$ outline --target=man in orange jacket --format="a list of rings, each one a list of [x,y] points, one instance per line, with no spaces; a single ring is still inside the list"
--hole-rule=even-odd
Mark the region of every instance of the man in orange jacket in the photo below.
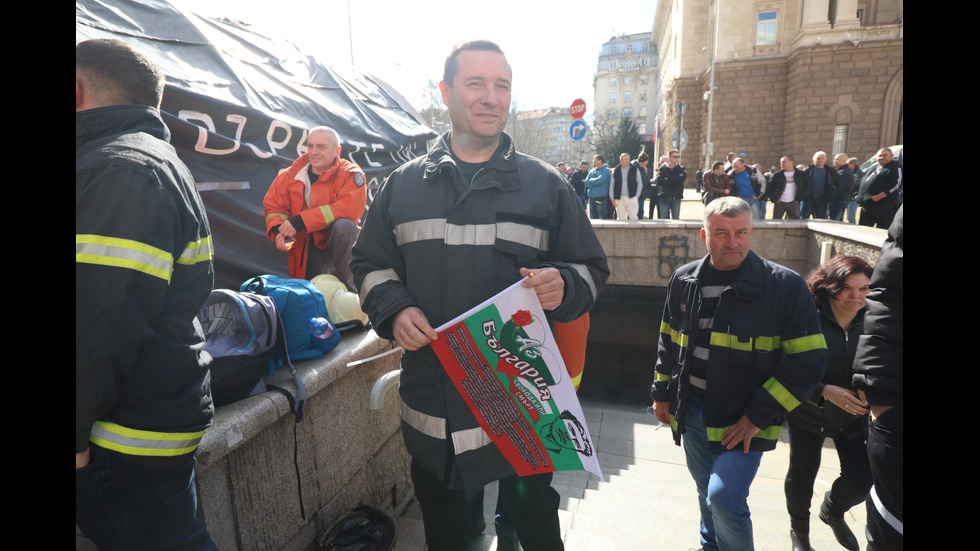
[[[364,213],[366,202],[365,175],[358,165],[340,158],[340,137],[333,129],[321,126],[312,129],[307,139],[308,151],[297,159],[290,168],[281,173],[272,184],[263,201],[267,233],[278,249],[288,253],[290,277],[310,279],[323,273],[333,273],[352,290],[356,292],[349,266],[351,249],[358,232],[357,222]]]

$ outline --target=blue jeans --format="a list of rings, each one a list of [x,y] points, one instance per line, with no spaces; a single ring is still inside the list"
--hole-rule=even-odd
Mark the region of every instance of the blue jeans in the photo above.
[[[828,208],[829,204],[827,199],[816,197],[811,197],[805,200],[804,200],[801,206],[801,219],[808,219],[811,215],[815,219],[828,219]]]
[[[845,211],[847,207],[849,201],[846,200],[842,201],[836,201],[830,202],[829,207],[829,218],[832,220],[843,221]]]
[[[858,203],[854,200],[850,200],[847,204],[846,210],[848,223],[857,224],[857,213]]]
[[[740,197],[749,204],[752,212],[755,219],[760,220],[765,219],[765,201],[760,201],[751,196]]]
[[[750,551],[754,550],[752,525],[747,500],[750,486],[760,465],[762,452],[753,451],[746,454],[741,446],[729,451],[717,451],[710,446],[703,420],[703,406],[699,398],[688,392],[683,445],[689,470],[696,483],[701,514],[701,543],[704,551]]]
[[[665,197],[660,199],[659,204],[659,219],[673,219],[677,220],[680,219],[681,198],[669,198]]]
[[[608,201],[608,197],[594,197],[589,199],[589,210],[591,219],[606,219],[606,202]]]
[[[194,475],[195,459],[192,454],[182,466],[171,470],[149,468],[90,444],[90,464],[76,471],[76,523],[84,535],[102,550],[218,550],[206,529],[197,517],[197,502]]]

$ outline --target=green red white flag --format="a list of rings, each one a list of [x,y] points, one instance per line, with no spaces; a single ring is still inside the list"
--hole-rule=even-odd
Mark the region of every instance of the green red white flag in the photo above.
[[[534,290],[522,287],[523,279],[502,292],[437,329],[440,338],[430,343],[443,366],[486,433],[511,464],[520,477],[559,470],[586,470],[602,477],[593,443],[573,385]]]

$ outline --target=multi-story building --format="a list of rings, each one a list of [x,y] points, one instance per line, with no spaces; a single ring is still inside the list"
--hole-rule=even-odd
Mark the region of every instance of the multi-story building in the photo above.
[[[683,153],[688,167],[724,159],[729,150],[748,157],[749,162],[776,166],[781,155],[792,154],[799,163],[808,163],[813,153],[822,149],[830,155],[843,152],[864,160],[883,146],[903,143],[903,0],[767,0],[675,0],[658,2],[652,36],[660,54],[657,87],[660,98],[656,110],[661,123],[660,149],[669,148],[671,132],[677,127],[676,102],[688,104],[683,123],[689,141]]]
[[[537,157],[553,165],[559,162],[564,162],[569,166],[577,166],[577,162],[587,157],[591,157],[591,147],[586,140],[573,140],[569,131],[573,121],[568,107],[550,107],[548,108],[511,113],[505,131],[513,137],[517,150]]]
[[[651,139],[655,128],[652,107],[654,103],[650,94],[657,65],[657,48],[651,41],[651,32],[616,36],[603,44],[593,82],[595,92],[593,116],[597,134],[608,128],[614,129],[624,115],[634,119],[641,135],[647,140]]]

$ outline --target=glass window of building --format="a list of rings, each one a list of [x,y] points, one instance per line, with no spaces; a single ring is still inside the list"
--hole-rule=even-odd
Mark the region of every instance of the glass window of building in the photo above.
[[[631,91],[627,91],[625,92],[624,93],[624,101],[631,101],[632,99],[632,95]]]
[[[617,86],[617,79],[614,77],[609,79],[609,85],[610,87],[614,87]]]
[[[617,98],[616,97],[616,93],[614,92],[610,92],[609,97],[609,102],[611,103],[615,103]]]
[[[843,124],[835,126],[833,140],[832,155],[847,151],[847,145],[848,125]]]
[[[776,44],[776,35],[777,15],[777,11],[767,11],[758,13],[757,36],[755,45],[771,45]]]
[[[632,85],[633,81],[633,80],[632,76],[626,76],[624,80],[625,81],[625,85]]]

